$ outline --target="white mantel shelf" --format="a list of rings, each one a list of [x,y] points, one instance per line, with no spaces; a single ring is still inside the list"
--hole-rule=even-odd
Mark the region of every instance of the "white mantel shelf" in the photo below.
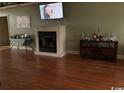
[[[66,50],[65,45],[66,47],[65,43],[66,45],[65,36],[66,36],[65,33],[65,26],[61,25],[63,26],[37,26],[34,28],[35,34],[35,47],[36,45],[34,53],[38,55],[51,56],[58,57],[62,57],[66,54]],[[57,53],[45,52],[39,51],[39,43],[38,32],[46,32],[44,31],[49,32],[56,32],[56,36],[58,37],[56,37],[57,43]]]

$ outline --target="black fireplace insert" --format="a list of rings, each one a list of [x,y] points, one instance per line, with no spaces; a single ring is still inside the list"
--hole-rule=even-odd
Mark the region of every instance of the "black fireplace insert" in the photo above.
[[[56,41],[57,43],[56,38],[56,32],[47,32],[43,31],[45,32],[38,32],[39,42],[39,51],[44,52],[49,52],[56,53],[57,51],[57,46],[56,48],[57,44]]]

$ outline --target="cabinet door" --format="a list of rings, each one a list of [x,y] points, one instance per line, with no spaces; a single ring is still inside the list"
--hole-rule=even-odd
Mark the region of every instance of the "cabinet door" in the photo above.
[[[102,55],[106,58],[104,59],[113,60],[114,59],[115,51],[114,49],[102,49]]]

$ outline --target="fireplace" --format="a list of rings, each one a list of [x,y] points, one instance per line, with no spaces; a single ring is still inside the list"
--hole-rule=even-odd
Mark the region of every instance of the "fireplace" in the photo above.
[[[65,36],[65,26],[61,25],[63,26],[38,26],[34,28],[35,32],[35,44],[36,42],[35,46],[35,50],[34,53],[38,55],[52,56],[57,57],[63,57],[66,53],[66,48],[64,47],[66,47],[65,43],[66,45],[65,41],[66,43]]]
[[[56,32],[38,32],[39,42],[39,51],[44,52],[49,52],[56,53],[57,51],[56,47],[57,49],[56,44]]]

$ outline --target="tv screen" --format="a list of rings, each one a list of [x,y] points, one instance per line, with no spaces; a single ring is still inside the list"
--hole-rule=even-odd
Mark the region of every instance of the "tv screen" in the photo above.
[[[63,18],[63,10],[62,3],[54,3],[50,4],[47,4],[38,6],[40,7],[40,11],[41,19],[56,19]]]

